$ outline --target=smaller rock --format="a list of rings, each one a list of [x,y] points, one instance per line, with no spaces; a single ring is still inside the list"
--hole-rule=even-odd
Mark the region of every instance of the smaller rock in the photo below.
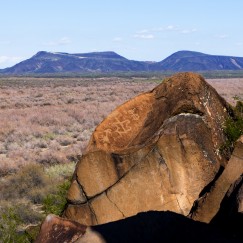
[[[70,243],[75,242],[83,235],[85,234],[86,230],[87,227],[80,224],[74,221],[69,220],[58,217],[54,215],[50,214],[51,215],[48,215],[44,221],[41,226],[40,232],[35,242],[36,243],[57,243],[66,242]]]

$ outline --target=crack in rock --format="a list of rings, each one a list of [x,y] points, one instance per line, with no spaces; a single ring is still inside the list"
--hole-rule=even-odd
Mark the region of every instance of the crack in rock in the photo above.
[[[91,202],[87,202],[88,205],[90,209],[90,211],[94,217],[96,222],[96,224],[98,224],[98,220],[96,216],[95,212],[91,204],[89,203]]]
[[[126,218],[125,214],[122,212],[115,202],[112,201],[109,197],[107,191],[105,193],[107,198],[117,209],[122,215],[125,219]]]

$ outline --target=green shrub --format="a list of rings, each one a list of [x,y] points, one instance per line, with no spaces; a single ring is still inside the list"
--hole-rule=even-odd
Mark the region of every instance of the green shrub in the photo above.
[[[241,117],[237,117],[234,119],[230,118],[226,120],[225,125],[224,131],[227,137],[228,142],[233,146],[236,141],[243,133],[243,119]]]
[[[237,101],[236,105],[234,110],[237,116],[241,118],[243,118],[243,102],[241,101]]]
[[[18,171],[18,173],[5,177],[0,184],[0,242],[6,243],[13,242],[22,243],[33,241],[38,231],[35,227],[32,233],[28,232],[28,237],[24,232],[20,233],[20,229],[25,227],[27,225],[39,224],[47,214],[53,213],[59,215],[61,214],[65,207],[66,203],[66,193],[70,186],[70,179],[75,166],[75,162],[70,164],[60,165],[56,165],[45,168],[41,165],[35,164],[28,165]]]
[[[54,193],[52,193],[46,196],[43,201],[43,209],[45,212],[45,214],[53,214],[60,215],[63,211],[67,202],[66,198],[67,190],[68,190],[70,186],[70,182],[71,181],[67,180],[58,186],[58,190]]]
[[[25,233],[22,233],[18,232],[18,224],[19,226],[22,222],[20,218],[13,207],[8,207],[10,208],[5,209],[5,212],[1,213],[0,224],[0,242],[5,243],[13,243],[11,242],[18,243],[26,243],[30,242],[29,238],[28,237]]]
[[[237,101],[236,107],[234,109],[234,116],[227,119],[226,120],[224,126],[224,132],[226,136],[226,140],[225,144],[222,145],[220,149],[221,153],[223,154],[229,159],[231,154],[233,151],[235,144],[235,143],[240,136],[243,135],[243,104],[241,101]]]
[[[30,240],[30,242],[35,242],[36,239],[40,231],[41,224],[37,224],[39,225],[32,225],[26,228],[25,230],[26,234]]]

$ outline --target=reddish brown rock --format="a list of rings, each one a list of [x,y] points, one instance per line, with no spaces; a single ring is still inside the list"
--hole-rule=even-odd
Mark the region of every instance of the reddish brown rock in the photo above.
[[[203,188],[213,180],[220,167],[226,165],[226,159],[219,154],[219,149],[225,140],[222,125],[227,117],[230,110],[227,104],[217,93],[201,76],[191,73],[180,73],[165,80],[152,91],[140,95],[122,105],[112,112],[95,130],[91,138],[85,154],[78,164],[74,176],[73,182],[68,195],[69,204],[63,216],[87,225],[99,224],[128,217],[143,211],[156,210],[168,210],[187,215]]]
[[[86,232],[87,227],[79,224],[79,223],[58,217],[54,215],[48,215],[45,220],[42,224],[41,226],[40,233],[37,238],[35,242],[36,243],[43,243],[66,242],[70,243],[75,242]]]

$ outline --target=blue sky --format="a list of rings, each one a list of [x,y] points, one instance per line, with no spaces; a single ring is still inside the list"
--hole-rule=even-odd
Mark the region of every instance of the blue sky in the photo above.
[[[117,0],[0,0],[0,21],[1,25],[0,46],[0,68],[11,66],[20,61],[29,58],[39,51],[79,53],[98,51],[114,51],[126,58],[136,60],[159,61],[179,50],[189,50],[198,51],[210,54],[239,56],[243,56],[243,0]]]

